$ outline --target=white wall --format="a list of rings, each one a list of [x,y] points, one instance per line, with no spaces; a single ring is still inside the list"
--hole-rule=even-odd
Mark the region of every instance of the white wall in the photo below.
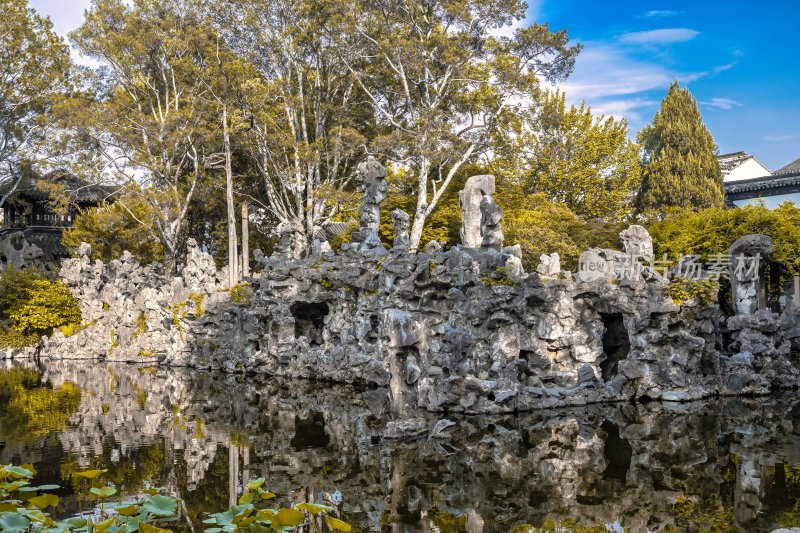
[[[800,207],[800,193],[794,193],[782,195],[772,196],[761,198],[755,198],[743,200],[737,200],[733,203],[738,207],[743,207],[749,204],[755,204],[762,200],[769,209],[773,209],[777,207],[782,203],[788,201],[794,202],[796,206]]]
[[[743,163],[735,168],[723,178],[725,183],[772,175],[770,171],[753,158],[752,157]]]

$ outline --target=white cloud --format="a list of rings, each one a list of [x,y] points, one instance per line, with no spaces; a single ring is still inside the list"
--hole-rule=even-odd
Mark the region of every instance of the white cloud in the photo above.
[[[646,44],[667,44],[685,42],[694,39],[700,32],[687,28],[667,28],[661,29],[626,33],[618,37],[619,42],[626,44],[635,44],[639,45]]]
[[[741,102],[728,98],[724,98],[716,97],[706,101],[701,101],[700,104],[710,108],[726,110],[742,106]]]
[[[730,63],[718,66],[713,68],[713,72],[716,73],[720,73],[728,70],[732,68],[737,65],[737,62],[732,62]]]
[[[645,13],[643,17],[650,18],[659,18],[677,16],[679,12],[672,10],[650,10]]]
[[[688,83],[706,75],[704,72],[688,73],[679,73],[655,63],[629,57],[623,49],[617,46],[594,42],[586,42],[583,50],[577,59],[575,70],[568,80],[559,86],[574,98],[591,100],[610,96],[631,95],[657,89],[665,90],[673,80],[677,79],[683,83]]]
[[[796,139],[799,135],[790,134],[788,135],[769,135],[764,137],[764,140],[768,142],[779,142],[792,140]]]

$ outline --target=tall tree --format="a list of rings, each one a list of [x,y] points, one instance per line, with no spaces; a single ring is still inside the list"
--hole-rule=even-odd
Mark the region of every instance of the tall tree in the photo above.
[[[166,266],[172,270],[176,268],[185,233],[185,220],[198,183],[205,174],[204,156],[217,151],[212,123],[218,124],[216,110],[209,110],[208,78],[216,63],[214,34],[198,13],[195,3],[190,0],[136,0],[130,4],[120,0],[95,0],[83,25],[70,35],[72,40],[82,53],[97,60],[102,66],[90,72],[87,91],[64,108],[65,127],[84,158],[93,164],[99,179],[109,179],[126,187],[127,194],[139,194],[142,202],[150,208],[150,215],[143,219],[121,199],[130,216],[139,222],[149,238],[160,241],[163,246]]]
[[[43,153],[37,150],[37,142],[44,137],[49,122],[45,118],[55,98],[66,89],[70,64],[68,47],[54,32],[50,20],[42,17],[27,6],[27,0],[0,0],[1,15],[0,20],[0,69],[0,184],[3,188],[1,206],[22,180],[21,168],[28,162],[32,162],[42,157]]]
[[[334,43],[324,34],[320,3],[312,0],[236,0],[216,5],[217,26],[231,47],[254,66],[260,76],[250,80],[245,89],[243,106],[250,120],[245,141],[262,179],[265,192],[264,204],[272,219],[290,222],[296,231],[297,254],[302,255],[314,239],[340,212],[352,190],[352,170],[364,152],[363,147],[370,130],[373,116],[370,108],[358,100],[354,80],[334,49]]]
[[[431,214],[462,166],[490,149],[490,132],[513,121],[516,114],[535,99],[541,77],[551,82],[563,80],[572,70],[580,45],[568,46],[567,31],[551,32],[547,25],[536,24],[516,31],[513,38],[494,36],[495,31],[525,16],[525,3],[521,0],[332,0],[320,5],[321,16],[328,17],[324,26],[328,35],[386,132],[373,143],[374,150],[391,160],[411,169],[416,178],[416,201],[411,233],[411,249],[418,247],[426,220]]]
[[[696,208],[721,207],[724,199],[720,166],[716,158],[718,151],[717,146],[711,134],[703,122],[695,99],[687,88],[682,89],[676,80],[671,85],[653,121],[639,132],[638,139],[643,149],[643,181],[637,205],[642,212],[662,213],[669,207]]]
[[[522,196],[540,193],[551,202],[564,205],[579,216],[619,221],[632,214],[634,198],[641,181],[639,147],[629,140],[627,122],[609,117],[595,117],[585,105],[566,107],[564,93],[547,91],[540,104],[514,126],[511,134],[502,131],[495,138],[495,152],[497,156],[490,165],[503,181],[503,188],[518,191]]]

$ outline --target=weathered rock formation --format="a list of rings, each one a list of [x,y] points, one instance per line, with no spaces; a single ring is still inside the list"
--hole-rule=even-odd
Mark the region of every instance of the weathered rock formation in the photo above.
[[[459,201],[462,212],[462,225],[460,233],[461,243],[464,247],[475,248],[480,247],[482,241],[481,226],[481,201],[484,196],[495,194],[495,178],[491,175],[480,175],[471,177],[466,181],[464,189],[459,194]]]
[[[388,188],[386,181],[386,169],[371,155],[367,160],[359,165],[356,174],[358,185],[365,193],[359,211],[359,230],[353,233],[349,249],[365,251],[378,249],[385,252],[378,236],[380,221],[380,204],[385,200]]]
[[[108,264],[89,260],[90,250],[82,247],[80,258],[64,261],[61,274],[80,302],[86,328],[69,338],[55,332],[38,350],[49,358],[74,357],[126,361],[157,361],[163,364],[375,385],[390,390],[394,416],[411,422],[422,411],[495,413],[641,398],[683,401],[718,394],[765,394],[774,389],[798,386],[798,373],[791,361],[791,341],[800,337],[794,315],[779,316],[769,311],[724,318],[717,304],[702,304],[695,298],[678,307],[669,295],[669,281],[639,261],[652,256],[652,243],[645,229],[635,225],[620,233],[625,252],[599,248],[583,254],[577,276],[560,275],[552,255],[542,270],[559,276],[545,277],[523,272],[520,246],[502,248],[501,209],[488,193],[489,178],[472,181],[461,200],[466,205],[480,192],[480,248],[457,246],[448,250],[432,240],[423,253],[408,253],[406,242],[407,214],[393,213],[397,243],[390,254],[377,238],[381,202],[386,195],[385,169],[372,158],[358,168],[364,195],[358,239],[337,253],[320,248],[308,258],[297,260],[286,239],[269,259],[259,254],[261,272],[251,286],[225,291],[212,259],[191,243],[187,265],[179,277],[165,279],[154,267],[141,265],[128,253]]]

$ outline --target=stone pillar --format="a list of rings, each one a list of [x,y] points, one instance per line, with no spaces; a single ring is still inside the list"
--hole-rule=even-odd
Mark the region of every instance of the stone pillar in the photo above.
[[[758,310],[762,310],[767,309],[768,305],[768,280],[761,275],[758,280]]]
[[[477,175],[469,178],[465,184],[464,188],[459,194],[459,203],[462,210],[462,226],[460,232],[461,242],[464,247],[477,248],[481,246],[481,211],[480,204],[484,196],[495,194],[495,177],[491,175]]]
[[[410,217],[406,212],[400,209],[397,209],[392,212],[392,220],[394,232],[393,250],[400,250],[407,251],[410,245],[409,230]]]
[[[796,275],[793,278],[794,291],[793,298],[795,309],[800,309],[800,276]]]
[[[386,180],[386,169],[374,157],[369,156],[367,160],[359,164],[356,173],[356,178],[360,188],[365,192],[359,210],[359,230],[352,233],[352,243],[356,244],[355,248],[366,250],[382,247],[378,234],[380,222],[380,205],[386,198],[388,187]]]
[[[772,253],[772,239],[768,235],[754,234],[742,237],[733,243],[730,249],[730,261],[729,272],[734,312],[738,314],[753,314],[756,310],[766,308],[766,296],[763,292],[760,272],[760,264],[764,257]]]

